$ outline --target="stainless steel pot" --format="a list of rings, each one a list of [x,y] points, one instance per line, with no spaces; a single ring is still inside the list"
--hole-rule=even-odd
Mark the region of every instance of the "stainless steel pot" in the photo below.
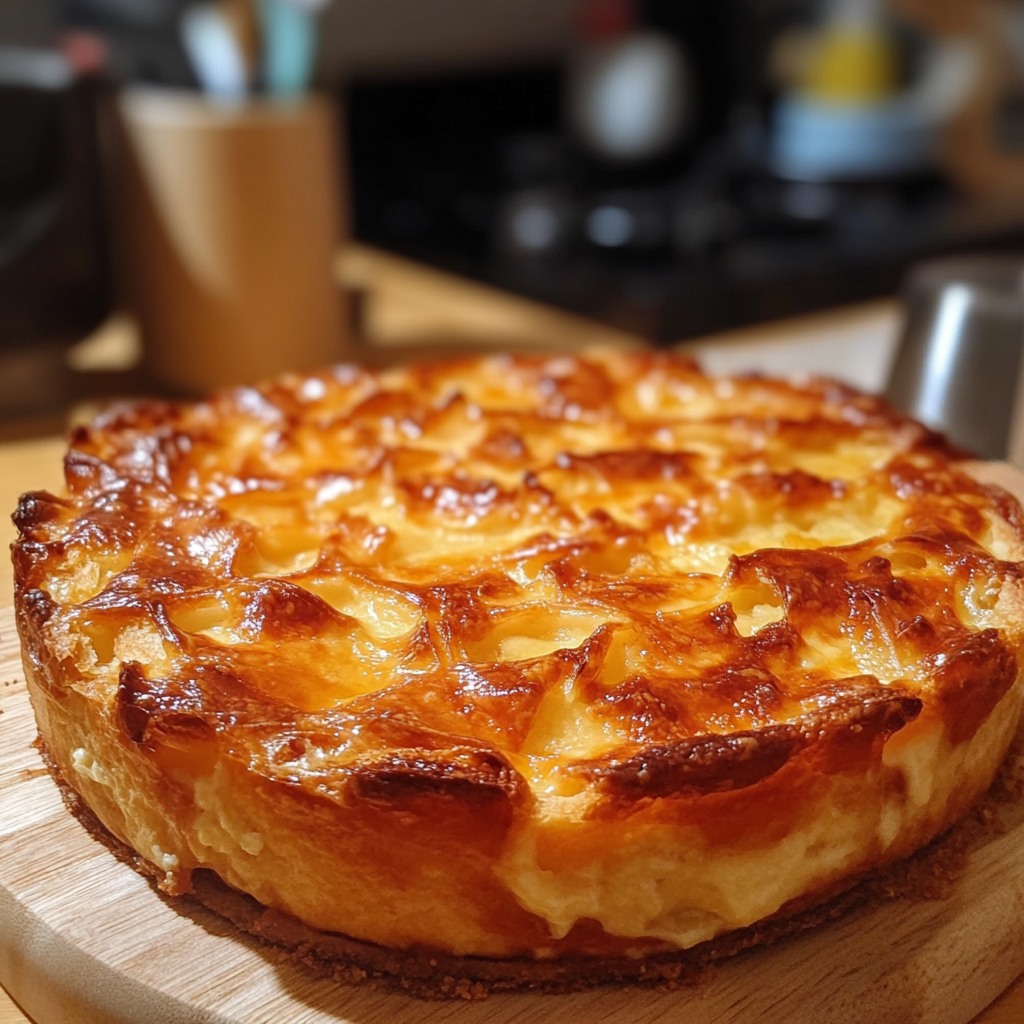
[[[953,441],[982,457],[1024,463],[1024,255],[951,258],[925,262],[909,274],[904,290],[905,320],[886,395],[897,407],[947,435]]]

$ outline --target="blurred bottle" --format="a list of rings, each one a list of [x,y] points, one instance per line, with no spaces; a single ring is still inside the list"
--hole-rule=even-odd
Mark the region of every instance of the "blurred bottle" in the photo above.
[[[885,23],[882,0],[833,0],[827,5],[822,27],[809,55],[802,88],[804,95],[821,103],[856,104],[871,104],[885,101],[894,95],[900,86],[900,59],[895,42]]]
[[[570,58],[567,77],[566,115],[574,136],[592,156],[615,165],[637,165],[659,159],[679,144],[690,118],[689,75],[686,58],[679,44],[664,34],[642,27],[636,0],[585,0],[580,11],[577,43]]]
[[[671,243],[669,192],[665,183],[678,174],[693,120],[691,72],[681,41],[646,25],[637,0],[584,0],[579,13],[577,41],[569,57],[566,79],[565,113],[569,134],[579,151],[578,165],[584,196],[578,215],[584,244],[626,256],[642,256],[665,250]]]
[[[939,145],[952,116],[962,105],[975,72],[975,55],[958,40],[938,39],[926,33],[921,36],[915,61],[908,58],[906,33],[897,31],[890,0],[825,0],[815,24],[803,36],[792,76],[777,105],[774,128],[774,156],[776,169],[783,177],[805,180],[879,181],[934,173],[939,166]]]

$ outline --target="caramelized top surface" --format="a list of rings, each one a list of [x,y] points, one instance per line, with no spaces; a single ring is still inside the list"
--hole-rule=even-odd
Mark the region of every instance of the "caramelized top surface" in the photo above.
[[[1021,628],[1014,612],[1024,531],[1016,501],[961,472],[942,440],[871,399],[830,383],[708,378],[687,360],[666,355],[599,352],[583,357],[492,357],[373,373],[349,367],[226,393],[190,406],[147,403],[113,409],[74,436],[66,464],[67,495],[28,494],[18,508],[15,577],[27,628],[46,631],[76,686],[106,701],[131,740],[165,752],[215,739],[260,774],[332,794],[369,766],[373,785],[402,788],[429,777],[471,794],[491,785],[563,792],[613,779],[620,792],[702,792],[763,774],[830,729],[896,729],[927,707],[944,717],[951,734],[967,734],[1014,678]],[[986,679],[987,699],[965,697],[964,680]]]

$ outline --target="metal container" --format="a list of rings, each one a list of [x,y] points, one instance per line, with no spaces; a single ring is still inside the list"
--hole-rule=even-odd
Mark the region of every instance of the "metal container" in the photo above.
[[[947,435],[950,440],[982,457],[1024,463],[1024,257],[980,256],[929,261],[910,272],[904,288],[905,320],[886,395],[895,406]]]

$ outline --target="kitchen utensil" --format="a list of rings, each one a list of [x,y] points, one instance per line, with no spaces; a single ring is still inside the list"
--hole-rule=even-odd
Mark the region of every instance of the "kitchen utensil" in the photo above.
[[[307,89],[312,73],[316,47],[316,20],[318,11],[323,5],[322,0],[260,0],[259,9],[263,42],[263,73],[264,87],[270,95],[284,97],[299,95]]]
[[[251,92],[256,88],[261,71],[260,65],[262,43],[255,0],[218,0],[217,7],[235,42],[245,75],[247,90]]]
[[[903,329],[886,394],[896,406],[949,436],[952,441],[985,458],[1006,458],[1018,465],[1024,464],[1024,256],[946,258],[922,264],[908,275],[904,290],[906,311]]]
[[[231,101],[241,100],[247,93],[247,68],[241,47],[223,10],[215,3],[204,3],[187,8],[181,18],[181,37],[203,91],[210,98]]]

